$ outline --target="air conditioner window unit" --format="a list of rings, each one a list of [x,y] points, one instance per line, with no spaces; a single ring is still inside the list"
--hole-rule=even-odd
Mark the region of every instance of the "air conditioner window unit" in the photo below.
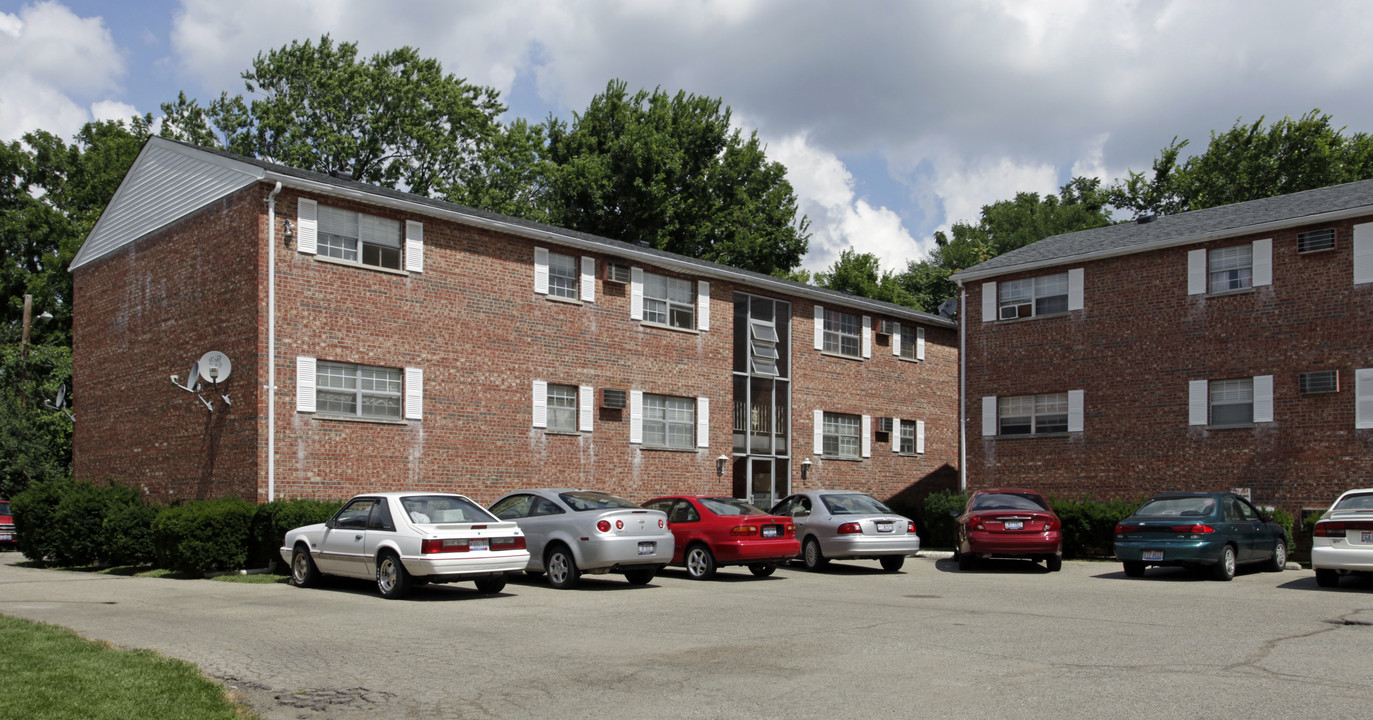
[[[878,420],[878,432],[889,433],[893,431],[893,426],[894,420],[890,417],[880,417]]]
[[[623,284],[628,284],[631,279],[631,269],[629,265],[615,262],[608,262],[606,265],[606,281]]]
[[[602,389],[602,407],[610,409],[622,409],[626,407],[626,391],[619,389]]]
[[[899,324],[897,321],[884,319],[880,321],[879,328],[879,333],[881,334],[894,335],[899,333]]]
[[[1027,317],[1031,315],[1031,305],[1027,303],[1018,305],[1004,305],[1000,307],[999,314],[999,319],[1003,320],[1016,319],[1022,317]]]

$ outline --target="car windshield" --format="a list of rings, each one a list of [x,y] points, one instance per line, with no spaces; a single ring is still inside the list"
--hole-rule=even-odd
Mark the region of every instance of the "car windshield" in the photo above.
[[[625,508],[640,509],[640,506],[626,499],[603,492],[591,491],[575,491],[571,492],[559,493],[559,497],[574,511],[586,511],[604,509],[614,509]]]
[[[836,494],[822,495],[821,500],[832,515],[851,514],[884,514],[893,512],[880,502],[870,496],[859,493],[846,493],[844,494]]]
[[[1177,497],[1152,499],[1146,502],[1135,512],[1135,516],[1164,517],[1198,517],[1209,516],[1214,512],[1216,505],[1215,499],[1211,497]]]
[[[412,522],[423,524],[488,522],[497,519],[489,513],[465,498],[447,495],[404,496],[400,501],[405,513]]]
[[[727,497],[700,498],[701,504],[714,514],[723,516],[742,515],[768,515],[768,512],[739,499]]]
[[[9,503],[5,501],[0,501],[0,515],[10,515]]]
[[[1346,496],[1340,500],[1333,509],[1334,511],[1345,512],[1373,512],[1373,493],[1365,493]],[[0,510],[0,515],[4,512]]]
[[[1016,510],[1045,511],[1049,509],[1043,498],[1035,494],[1007,493],[990,493],[979,495],[974,501],[972,510],[999,510],[1003,509]]]

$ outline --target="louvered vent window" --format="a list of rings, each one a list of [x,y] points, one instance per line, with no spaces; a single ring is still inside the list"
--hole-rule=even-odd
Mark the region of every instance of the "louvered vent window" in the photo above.
[[[1335,249],[1337,233],[1333,228],[1298,233],[1298,253],[1308,253]]]
[[[1299,375],[1299,393],[1304,394],[1334,393],[1338,391],[1338,372],[1334,370],[1303,373]]]

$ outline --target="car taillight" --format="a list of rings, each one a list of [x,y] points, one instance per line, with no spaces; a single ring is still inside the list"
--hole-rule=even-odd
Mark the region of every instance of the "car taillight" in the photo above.
[[[601,532],[608,532],[612,529],[609,521],[605,520],[599,520],[596,526],[597,530]]]
[[[467,539],[423,539],[421,546],[421,553],[425,554],[459,552],[468,552],[469,548]]]
[[[1054,531],[1058,529],[1058,523],[1053,520],[1046,520],[1044,523],[1043,532],[1049,532]]]
[[[784,535],[794,536],[794,524],[784,524]]]
[[[756,526],[746,525],[741,525],[730,528],[730,535],[735,536],[745,536],[757,534],[758,530]]]
[[[1142,526],[1134,525],[1117,524],[1115,528],[1115,533],[1120,534],[1140,531]]]
[[[617,519],[615,523],[615,526],[617,530],[621,530],[624,528],[624,524],[622,520]]]
[[[665,521],[662,517],[658,520],[658,524],[660,528],[661,529],[665,527]]]
[[[1347,527],[1345,523],[1341,522],[1318,522],[1313,531],[1313,536],[1318,537],[1337,537],[1346,535]]]
[[[1194,534],[1207,534],[1215,532],[1213,528],[1207,525],[1199,524],[1181,525],[1171,526],[1170,530],[1174,532]]]
[[[524,536],[516,536],[512,537],[506,537],[492,538],[490,542],[490,546],[492,550],[512,550],[527,549],[526,540]]]
[[[862,534],[861,524],[857,523],[844,523],[839,526],[837,530],[837,534]]]
[[[917,534],[917,530],[915,525],[913,521],[908,521],[908,525],[907,532],[909,534]]]

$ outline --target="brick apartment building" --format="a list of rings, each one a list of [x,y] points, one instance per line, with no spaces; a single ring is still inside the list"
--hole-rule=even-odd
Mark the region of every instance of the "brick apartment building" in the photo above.
[[[1373,485],[1373,180],[1047,238],[958,273],[965,325],[967,486],[1027,486],[1063,497],[1132,498],[1165,490],[1245,488],[1256,501],[1294,510],[1326,507],[1344,489]]]
[[[957,326],[945,318],[617,241],[484,212],[391,190],[152,137],[74,261],[74,393],[80,412],[73,443],[76,477],[130,483],[157,501],[236,495],[253,501],[289,497],[338,498],[362,491],[412,489],[458,491],[487,503],[508,490],[534,486],[583,486],[610,490],[634,499],[681,491],[731,494],[764,505],[792,490],[829,486],[865,490],[883,499],[916,497],[957,483]],[[230,371],[217,388],[203,381],[199,399],[188,390],[187,367],[214,351],[199,373]]]

